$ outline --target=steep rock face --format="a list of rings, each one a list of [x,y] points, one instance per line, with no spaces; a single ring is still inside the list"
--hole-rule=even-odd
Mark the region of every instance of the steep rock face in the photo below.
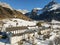
[[[54,1],[49,2],[47,5],[44,6],[43,11],[45,11],[49,10],[55,6],[52,6],[58,3]]]
[[[31,19],[20,12],[16,10],[14,10],[15,14],[14,16],[21,19],[26,20],[30,20],[28,21],[33,20]]]
[[[54,1],[49,2],[47,5],[43,6],[45,7],[40,10],[34,10],[34,9],[30,12],[26,14],[27,16],[35,20],[39,20],[50,21],[53,19],[58,20],[60,21],[60,4]]]
[[[25,14],[27,16],[34,20],[40,20],[38,18],[40,14],[41,13],[43,12],[41,12],[42,8],[35,8],[33,9],[32,10],[32,11]]]
[[[18,18],[26,20],[33,20],[24,15],[20,12],[16,10],[13,9],[13,11],[11,8],[0,5],[0,19],[9,18]]]
[[[39,16],[41,20],[51,21],[52,19],[57,20],[59,20],[60,22],[60,9],[55,9],[57,10],[48,11],[50,12],[46,11],[41,14],[39,15],[41,16]]]
[[[48,3],[43,9],[43,13],[40,14],[39,17],[40,20],[51,21],[52,19],[59,20],[60,22],[60,4],[59,4],[54,1],[52,1]]]

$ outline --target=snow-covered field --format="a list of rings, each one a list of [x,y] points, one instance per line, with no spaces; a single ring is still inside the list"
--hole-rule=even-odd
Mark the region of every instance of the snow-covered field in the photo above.
[[[35,26],[37,24],[35,22],[31,21],[26,21],[21,19],[14,18],[10,19],[5,19],[2,21],[6,23],[4,26],[8,27],[9,25],[16,26]]]
[[[4,27],[11,27],[12,26],[12,27],[16,27],[16,26],[35,26],[36,25],[36,22],[33,22],[33,21],[26,21],[21,19],[12,18],[12,19],[5,19],[2,21],[5,22],[6,24],[3,25],[3,29],[4,29]],[[57,35],[54,31],[50,33],[50,35],[53,35],[49,37],[49,39],[43,40],[42,38],[44,37],[41,36],[40,38],[39,38],[39,35],[34,35],[37,36],[38,38],[34,37],[34,41],[36,43],[36,45],[50,45],[52,43],[52,44],[55,44],[55,38],[57,39],[56,37],[58,37],[58,35],[60,36],[59,34]],[[11,43],[12,43],[12,45],[18,45],[18,43],[15,42],[20,41],[20,39],[22,38],[22,36],[20,37],[17,36],[17,37],[13,37],[11,38]],[[32,45],[31,41],[32,42],[32,40],[30,40],[30,42],[29,41],[26,41],[23,43],[23,45]],[[11,45],[11,44],[8,44],[6,42],[4,42],[5,40],[4,41],[0,41],[0,43],[1,45]],[[60,22],[55,21],[53,19],[51,23],[60,23]],[[43,24],[46,27],[49,27],[49,24]],[[55,28],[58,27],[58,25],[55,26],[55,25],[53,25],[53,28]],[[33,28],[34,29],[35,27],[29,27],[30,29]],[[39,39],[41,38],[42,40]],[[46,26],[45,25],[46,25]],[[31,36],[30,36],[31,37]],[[42,37],[42,38],[41,37]],[[57,41],[56,42],[57,42]]]

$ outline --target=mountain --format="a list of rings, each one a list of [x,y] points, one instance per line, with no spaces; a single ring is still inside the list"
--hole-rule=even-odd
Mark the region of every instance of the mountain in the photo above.
[[[16,11],[22,12],[20,13],[25,14],[29,12],[28,10],[23,10],[19,9]]]
[[[52,5],[59,4],[53,0],[52,1],[48,3],[48,4],[44,6],[43,11],[46,11],[51,9],[55,7],[55,6]]]
[[[14,9],[8,4],[3,2],[0,2],[0,5],[3,7],[8,8],[12,10]]]
[[[40,20],[49,21],[53,20],[52,19],[60,21],[60,4],[54,1],[52,1],[48,3],[43,9],[43,13],[40,14],[39,17]]]
[[[44,6],[45,7],[39,10],[34,9],[30,12],[26,14],[25,15],[35,20],[42,20],[47,21],[51,21],[52,19],[60,21],[60,4],[53,0],[54,1],[49,2],[48,4]]]
[[[9,5],[5,3],[0,3],[0,19],[9,18],[18,18],[26,20],[31,20],[31,19],[24,15],[20,12],[16,10],[15,10]]]
[[[35,8],[33,9],[32,10],[32,11],[25,14],[27,16],[34,20],[38,20],[39,14],[43,12],[42,11],[41,12],[42,8]]]

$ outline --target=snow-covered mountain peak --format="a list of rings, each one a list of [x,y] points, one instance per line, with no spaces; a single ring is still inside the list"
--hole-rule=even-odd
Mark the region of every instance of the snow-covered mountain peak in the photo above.
[[[29,12],[28,10],[23,10],[19,9],[16,11],[22,12],[20,13],[25,14]]]
[[[41,10],[43,8],[34,8],[34,10]]]
[[[56,5],[58,5],[58,3],[54,1],[52,1],[48,3],[43,9],[44,11],[49,10],[55,6]]]
[[[53,7],[49,10],[55,10],[59,8],[60,8],[60,4],[55,4],[51,6]]]
[[[11,6],[9,4],[2,2],[0,2],[0,6],[8,8],[12,10],[13,10]]]
[[[33,8],[32,12],[38,13],[37,12],[43,9],[41,8]]]

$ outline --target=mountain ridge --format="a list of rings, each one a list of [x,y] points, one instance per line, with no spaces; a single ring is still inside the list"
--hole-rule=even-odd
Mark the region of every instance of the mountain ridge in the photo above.
[[[54,1],[49,2],[48,4],[44,6],[44,8],[41,9],[41,10],[35,11],[34,13],[33,10],[30,12],[24,15],[28,15],[28,17],[32,18],[33,20],[39,20],[40,21],[40,20],[43,20],[43,21],[51,21],[52,19],[60,21],[60,4]],[[29,15],[28,15],[29,14]]]
[[[18,11],[13,9],[13,10],[7,7],[2,7],[4,6],[0,5],[0,19],[9,18],[19,18],[25,20],[33,20],[28,17],[22,14],[22,13]]]

